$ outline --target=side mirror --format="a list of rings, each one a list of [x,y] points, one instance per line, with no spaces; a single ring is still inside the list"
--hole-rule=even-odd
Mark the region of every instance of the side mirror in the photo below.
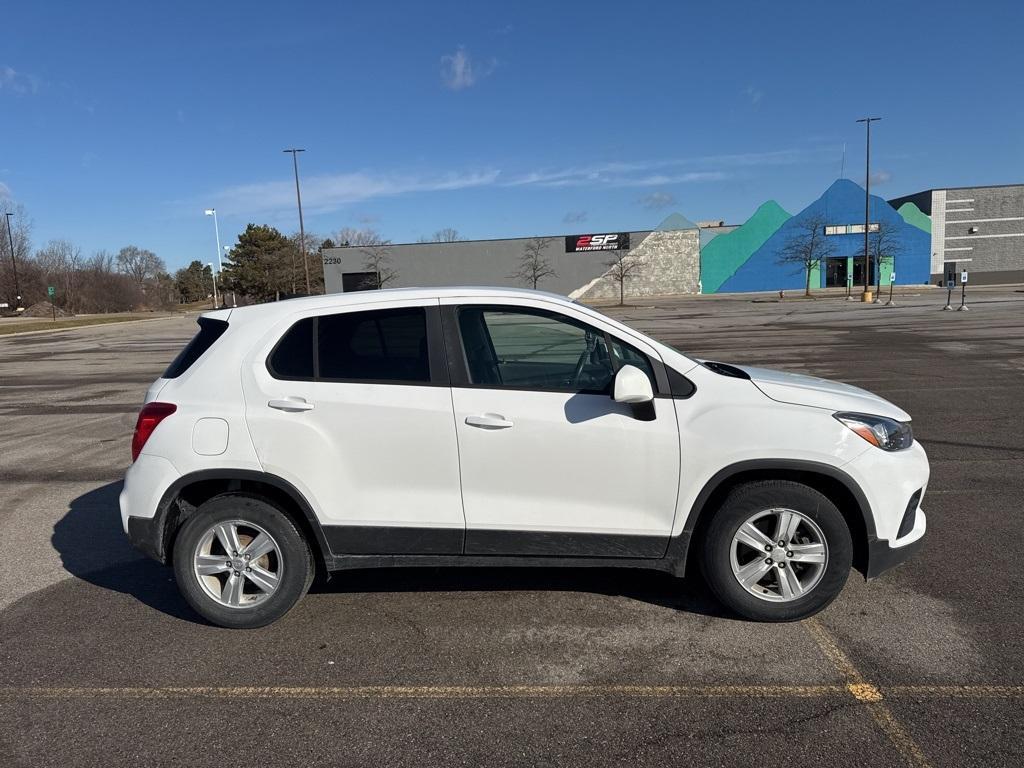
[[[617,372],[614,382],[614,391],[613,398],[616,402],[630,404],[639,404],[652,402],[654,398],[653,390],[649,379],[645,373],[633,365],[625,365]]]

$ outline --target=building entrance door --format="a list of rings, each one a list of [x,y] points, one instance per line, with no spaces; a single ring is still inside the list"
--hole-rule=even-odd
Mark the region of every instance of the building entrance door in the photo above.
[[[854,287],[860,286],[864,286],[864,259],[862,255],[853,257],[853,283]],[[874,260],[869,258],[868,285],[873,287],[875,283],[875,269]]]
[[[845,287],[847,284],[847,258],[842,257],[840,258],[827,258],[825,266],[825,287]]]

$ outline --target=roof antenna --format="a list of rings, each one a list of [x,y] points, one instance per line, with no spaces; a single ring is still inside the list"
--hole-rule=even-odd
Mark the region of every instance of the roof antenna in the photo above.
[[[842,154],[841,169],[840,178],[845,180],[845,166],[846,148],[846,144],[844,141]]]

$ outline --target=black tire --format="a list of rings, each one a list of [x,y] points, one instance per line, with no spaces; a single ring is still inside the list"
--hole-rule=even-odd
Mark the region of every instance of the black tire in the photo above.
[[[800,620],[818,613],[833,601],[842,589],[849,575],[852,559],[852,541],[848,525],[835,504],[817,490],[796,482],[786,481],[761,481],[739,485],[731,490],[709,524],[702,542],[701,570],[711,590],[723,604],[745,618],[766,622],[784,622]],[[791,509],[812,520],[823,533],[827,549],[827,561],[819,581],[803,595],[786,602],[773,602],[756,596],[743,587],[733,572],[730,556],[733,539],[742,524],[758,512],[776,508]]]
[[[211,623],[228,628],[247,629],[263,627],[283,617],[307,593],[314,576],[315,570],[310,548],[302,533],[288,516],[266,498],[240,493],[227,493],[215,497],[202,504],[181,528],[175,540],[172,556],[174,572],[179,589],[190,606]],[[230,607],[221,604],[205,590],[193,568],[193,558],[201,539],[216,524],[238,520],[254,523],[265,530],[277,542],[282,575],[276,589],[254,606]]]

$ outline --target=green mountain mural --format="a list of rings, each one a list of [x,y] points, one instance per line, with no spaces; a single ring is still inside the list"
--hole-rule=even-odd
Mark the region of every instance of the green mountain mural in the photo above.
[[[733,231],[716,237],[701,250],[701,280],[703,293],[715,293],[726,280],[733,275],[768,238],[777,231],[790,216],[776,201],[770,200],[761,205],[753,215],[742,225]]]
[[[925,214],[912,202],[905,202],[897,211],[906,223],[910,224],[926,232],[931,233],[931,220],[929,216]]]

